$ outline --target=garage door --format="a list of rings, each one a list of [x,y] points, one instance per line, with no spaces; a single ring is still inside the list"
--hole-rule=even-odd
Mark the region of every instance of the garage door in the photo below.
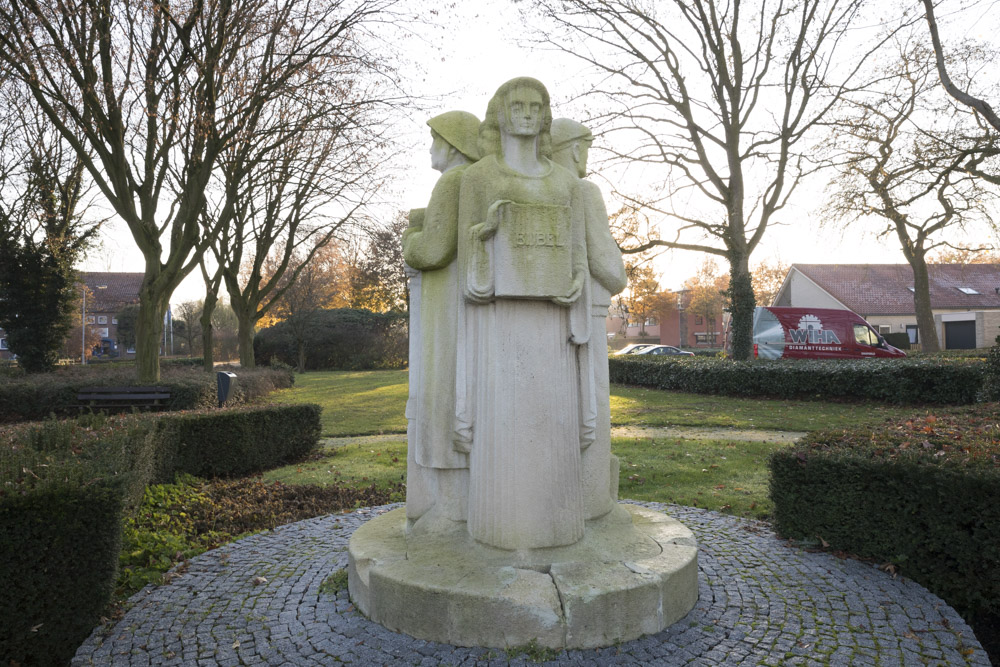
[[[948,322],[944,322],[945,330],[945,345],[946,349],[976,349],[976,338],[975,321],[969,320],[970,321]]]

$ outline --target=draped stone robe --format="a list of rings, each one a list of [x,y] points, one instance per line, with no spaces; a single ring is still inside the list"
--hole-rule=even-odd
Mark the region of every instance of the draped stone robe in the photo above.
[[[579,298],[569,306],[552,300],[567,297],[574,278],[588,273],[584,215],[576,176],[547,159],[545,174],[535,177],[514,171],[493,155],[467,168],[462,179],[459,210],[459,277],[465,302],[460,310],[456,392],[457,406],[456,446],[470,452],[468,531],[478,541],[507,550],[569,545],[583,536],[585,516],[581,478],[581,441],[580,345],[586,342],[591,321],[589,299]],[[469,230],[485,221],[493,203],[502,201],[499,226],[494,237],[481,242]]]

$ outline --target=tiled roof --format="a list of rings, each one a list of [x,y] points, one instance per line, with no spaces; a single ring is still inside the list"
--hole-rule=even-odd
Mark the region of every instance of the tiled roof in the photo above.
[[[89,289],[87,311],[92,312],[105,312],[116,313],[126,305],[139,303],[139,289],[143,279],[144,273],[108,272],[84,272],[80,274],[83,281]],[[94,302],[90,302],[91,294]]]
[[[797,269],[854,312],[863,315],[898,315],[914,313],[912,268],[907,264],[793,264],[792,268]],[[975,310],[1000,308],[1000,264],[928,264],[931,306],[935,309]],[[966,294],[958,288],[974,289],[979,294]]]

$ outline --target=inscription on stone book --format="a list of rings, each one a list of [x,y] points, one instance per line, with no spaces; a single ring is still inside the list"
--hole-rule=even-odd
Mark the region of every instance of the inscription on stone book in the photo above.
[[[558,235],[553,233],[547,234],[539,232],[531,232],[519,231],[515,233],[515,246],[537,246],[560,247],[565,246],[565,241]]]
[[[572,283],[572,253],[570,241],[571,210],[568,206],[536,204],[511,203],[504,204],[495,244],[496,297],[512,298],[547,299],[569,295]]]

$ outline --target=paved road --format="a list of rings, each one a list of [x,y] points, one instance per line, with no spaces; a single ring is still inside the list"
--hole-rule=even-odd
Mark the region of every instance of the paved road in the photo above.
[[[688,616],[660,633],[599,650],[574,650],[545,655],[532,652],[457,647],[419,640],[387,630],[359,615],[344,593],[324,593],[319,587],[330,574],[347,565],[347,539],[362,522],[394,506],[370,508],[303,521],[240,540],[192,559],[187,570],[161,587],[146,587],[132,599],[133,605],[119,624],[97,631],[80,647],[72,665],[196,665],[200,666],[271,665],[526,665],[539,658],[552,665],[958,665],[989,666],[989,660],[966,623],[948,606],[916,583],[891,576],[869,564],[796,549],[776,538],[765,524],[689,507],[651,503],[638,503],[666,511],[691,527],[699,541],[700,599]]]

